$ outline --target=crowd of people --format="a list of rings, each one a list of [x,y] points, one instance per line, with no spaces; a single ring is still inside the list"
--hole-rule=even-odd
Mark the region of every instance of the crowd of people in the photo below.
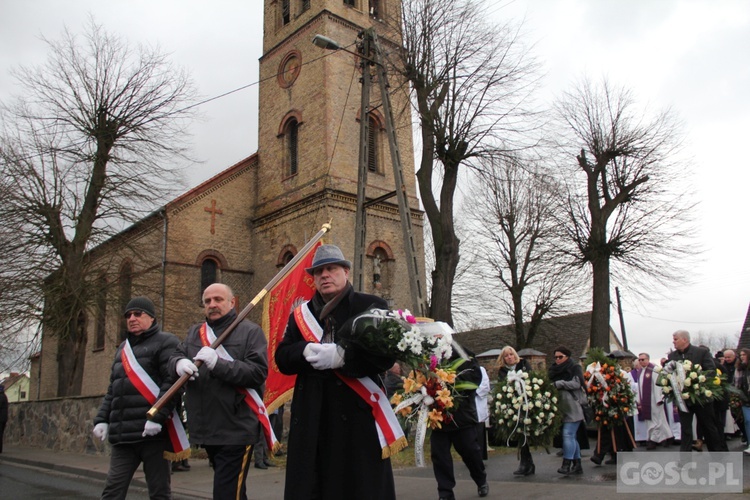
[[[109,386],[94,420],[93,437],[111,444],[110,468],[102,498],[125,498],[135,470],[142,464],[151,498],[171,498],[170,477],[172,471],[189,470],[187,459],[191,446],[204,448],[213,471],[213,497],[217,499],[247,498],[247,472],[254,454],[256,468],[275,466],[270,459],[282,434],[283,406],[269,417],[261,403],[268,371],[267,340],[260,326],[246,319],[238,321],[234,294],[228,285],[215,282],[202,293],[205,321],[192,326],[183,340],[161,330],[152,300],[136,296],[123,310],[128,335],[117,349],[111,370]],[[275,353],[275,361],[282,373],[296,376],[288,437],[284,499],[396,498],[389,448],[399,449],[384,436],[403,439],[402,423],[383,405],[402,384],[401,366],[395,358],[366,350],[350,338],[353,318],[371,308],[388,309],[382,297],[356,292],[349,281],[351,264],[334,244],[319,246],[308,271],[315,285],[315,296],[292,311],[284,336]],[[457,378],[477,388],[462,391],[451,421],[431,431],[430,453],[439,499],[452,500],[455,481],[451,448],[456,450],[483,498],[490,493],[485,466],[488,433],[492,423],[489,410],[490,376],[470,351],[459,347],[452,355],[465,358]],[[635,438],[649,449],[677,440],[684,452],[692,449],[727,450],[724,428],[731,421],[726,400],[705,406],[687,404],[682,410],[664,402],[653,362],[642,352],[627,375],[636,398],[637,411],[631,422]],[[581,447],[587,448],[584,410],[586,395],[582,366],[567,346],[558,346],[547,375],[559,394],[559,411],[563,418],[560,439],[562,464],[557,472],[564,475],[582,474]],[[680,330],[673,335],[674,349],[665,360],[690,360],[709,372],[721,369],[744,395],[750,398],[750,350],[725,350],[715,359],[706,348],[691,345],[689,333]],[[498,357],[496,380],[503,381],[509,373],[530,372],[532,366],[508,345]],[[599,466],[608,452],[613,464],[627,440],[614,438],[601,441],[590,459]],[[529,443],[520,442],[518,476],[534,475],[536,469]],[[149,410],[181,377],[187,381],[177,397],[172,397],[153,415]],[[750,402],[742,406],[744,442],[750,432]],[[219,346],[215,342],[231,324],[232,331]]]

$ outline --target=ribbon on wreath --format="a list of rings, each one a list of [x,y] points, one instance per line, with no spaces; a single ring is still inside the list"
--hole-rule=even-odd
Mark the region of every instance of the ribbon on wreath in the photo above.
[[[393,410],[396,415],[399,411],[412,405],[419,405],[417,416],[417,424],[415,434],[415,465],[418,467],[425,467],[424,454],[424,444],[431,405],[434,403],[434,398],[427,393],[427,388],[422,386],[419,392],[398,404]]]
[[[608,407],[607,401],[608,397],[607,388],[608,390],[609,386],[604,376],[601,371],[601,365],[599,362],[595,362],[588,365],[585,371],[591,375],[586,383],[587,389],[590,388],[594,381],[594,380],[598,381],[604,390],[605,391],[601,391],[601,401],[605,407]]]
[[[682,397],[682,392],[684,388],[686,375],[684,367],[682,363],[678,361],[672,360],[665,365],[663,370],[667,375],[671,387],[674,392],[674,396],[678,409],[683,412],[687,412],[688,410],[686,405]]]
[[[523,409],[525,412],[522,419],[518,412],[516,423],[507,440],[505,445],[510,446],[510,441],[520,424],[525,421],[528,417],[529,404],[526,389],[526,381],[523,375],[523,371],[512,370],[508,372],[507,379],[508,383],[514,383],[514,387],[517,395],[523,398],[523,403],[514,408],[518,410]],[[524,439],[522,445],[526,445],[527,437],[525,425],[522,428]]]

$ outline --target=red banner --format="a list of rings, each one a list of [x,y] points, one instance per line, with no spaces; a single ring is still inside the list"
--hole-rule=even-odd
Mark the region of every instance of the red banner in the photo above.
[[[285,402],[291,398],[296,377],[281,374],[275,361],[275,352],[283,337],[289,317],[293,309],[304,301],[311,299],[315,291],[313,279],[304,269],[311,267],[315,251],[322,243],[318,242],[277,285],[272,288],[264,299],[262,327],[268,339],[268,363],[269,367],[264,400],[268,413],[272,413]]]

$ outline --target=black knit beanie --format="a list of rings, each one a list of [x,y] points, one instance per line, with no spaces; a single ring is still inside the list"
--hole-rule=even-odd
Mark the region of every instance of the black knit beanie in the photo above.
[[[146,297],[135,297],[130,300],[125,309],[124,314],[126,314],[131,311],[140,311],[144,312],[153,318],[157,317],[156,316],[155,311],[155,307],[152,301]]]

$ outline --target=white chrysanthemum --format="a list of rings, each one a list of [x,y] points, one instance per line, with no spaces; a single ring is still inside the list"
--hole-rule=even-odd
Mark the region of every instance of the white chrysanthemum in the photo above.
[[[518,421],[518,415],[513,415],[512,420],[515,421],[513,422]]]
[[[690,372],[690,378],[694,380],[698,378],[698,374],[696,372],[692,372],[691,374]]]
[[[689,393],[685,393],[687,392],[681,394],[682,399],[686,400],[689,399]]]
[[[542,407],[542,403],[539,401],[537,401],[534,403],[535,407],[540,408]]]
[[[708,397],[712,397],[712,393],[713,394],[711,390],[707,390],[706,389],[705,394]]]
[[[550,409],[550,405],[548,404],[544,404],[544,408],[545,410],[549,410]]]
[[[545,394],[545,397],[549,398],[551,397],[551,393],[549,391],[545,391],[544,396]]]
[[[706,381],[706,377],[703,375],[701,375],[698,377],[698,381],[701,383],[705,382]]]
[[[686,378],[684,382],[685,387],[687,387],[691,386],[692,382],[691,378]]]
[[[527,419],[524,419],[523,423],[525,424],[523,425],[528,425],[532,424],[532,420],[528,418],[526,418]]]

